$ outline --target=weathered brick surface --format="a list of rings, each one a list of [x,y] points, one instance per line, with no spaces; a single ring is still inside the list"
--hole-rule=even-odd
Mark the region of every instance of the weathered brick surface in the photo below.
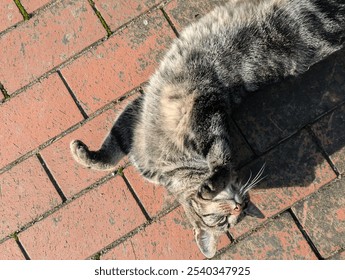
[[[332,161],[340,172],[343,173],[345,170],[345,105],[336,110],[326,116],[317,122],[312,126],[312,129],[320,141],[322,146],[330,157]]]
[[[315,120],[315,118],[337,105],[345,99],[345,85],[344,81],[345,73],[345,49],[316,65],[303,75],[297,78],[291,78],[284,81],[266,87],[261,90],[250,94],[245,102],[240,106],[235,114],[235,120],[238,124],[249,142],[258,153],[265,151],[279,141],[289,136],[302,127]]]
[[[23,245],[32,259],[84,259],[89,257],[107,245],[146,221],[144,217],[121,177],[118,176],[98,188],[91,191],[62,208],[50,216],[34,225],[18,235]]]
[[[129,102],[139,95],[137,94],[132,97],[125,100],[118,104],[112,109],[106,111],[89,122],[85,123],[82,127],[60,139],[60,140],[40,152],[42,156],[55,179],[65,195],[66,197],[71,197],[109,173],[110,172],[99,171],[86,168],[77,163],[73,158],[70,152],[70,142],[77,139],[82,141],[89,146],[90,150],[97,150],[100,146],[112,127],[115,120]],[[118,165],[120,166],[125,161],[121,161]]]
[[[203,259],[205,258],[200,252],[194,240],[193,232],[190,225],[187,221],[183,210],[179,207],[165,216],[150,225],[140,232],[119,245],[104,255],[101,259],[153,259],[157,260],[168,259]],[[218,249],[219,249],[229,244],[230,242],[226,235],[223,235],[218,245]]]
[[[0,4],[0,32],[1,32],[15,24],[22,20],[23,20],[23,18],[20,13],[19,10],[13,0],[2,0]]]
[[[151,218],[163,210],[171,206],[174,201],[174,198],[168,195],[168,193],[164,187],[153,184],[144,179],[136,169],[132,165],[124,170],[124,175],[127,180],[134,190],[148,214],[149,214]]]
[[[111,0],[94,0],[96,7],[101,13],[103,17],[112,30],[116,30],[118,28],[141,14],[146,12],[147,10],[160,2],[159,0],[119,0],[115,1]]]
[[[225,3],[229,1],[225,0],[217,0],[205,1],[193,0],[189,1],[179,0],[172,0],[164,9],[167,13],[172,21],[172,22],[179,32],[184,27],[190,23],[195,21],[204,15],[211,11],[216,7]]]
[[[283,143],[257,161],[252,163],[241,170],[243,178],[248,177],[251,169],[255,173],[264,162],[266,162],[266,167],[265,174],[268,176],[258,186],[250,191],[251,199],[262,211],[267,218],[268,218],[290,207],[297,201],[314,192],[327,183],[335,179],[336,175],[327,162],[323,157],[309,136],[305,131],[298,135],[288,141]],[[249,217],[245,217],[245,219],[230,231],[235,237],[237,237],[265,220]]]
[[[43,6],[47,4],[52,1],[46,0],[20,0],[21,3],[28,13],[31,13]]]
[[[308,244],[291,217],[288,213],[284,213],[278,218],[274,220],[256,232],[242,240],[237,244],[232,246],[217,258],[225,260],[228,259],[247,259],[254,260],[258,259],[265,260],[281,260],[302,259],[313,260],[317,259],[315,255]]]
[[[295,205],[292,209],[303,227],[322,256],[322,257],[327,258],[331,256],[336,252],[345,247],[345,179],[334,182],[330,185],[322,189],[315,195],[302,202]]]
[[[82,116],[70,95],[57,74],[55,74],[40,82],[0,106],[1,131],[0,136],[0,168],[13,161],[36,147],[46,141],[67,129],[82,119]]]
[[[0,240],[19,229],[26,224],[61,203],[61,199],[43,169],[36,157],[32,157],[27,160],[17,165],[8,171],[0,175]]]
[[[78,1],[76,0],[71,1],[63,0],[46,11],[32,18],[24,24],[8,33],[0,37],[0,44],[2,48],[0,55],[0,65],[6,65],[6,67],[0,67],[0,73],[1,81],[10,94],[37,78],[96,41],[107,34],[101,24],[89,5],[87,0]]]
[[[16,242],[13,238],[11,238],[0,245],[0,260],[23,260],[25,259]]]
[[[243,137],[233,121],[231,121],[229,125],[229,132],[231,136],[231,141],[232,163],[234,168],[239,168],[237,167],[241,166],[246,163],[253,158],[254,155],[250,148]]]
[[[87,53],[62,70],[64,76],[79,100],[85,111],[89,113],[98,109],[110,101],[118,98],[147,80],[155,69],[166,48],[174,35],[164,18],[159,10],[143,18],[109,39],[108,41]]]
[[[332,260],[345,260],[345,251],[341,251],[343,252],[338,253],[331,257]]]

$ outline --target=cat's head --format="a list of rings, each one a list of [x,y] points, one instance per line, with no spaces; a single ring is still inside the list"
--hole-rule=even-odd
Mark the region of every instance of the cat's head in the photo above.
[[[199,187],[197,192],[192,194],[184,201],[183,206],[190,221],[193,226],[195,239],[201,251],[206,257],[210,258],[214,256],[217,250],[217,245],[219,237],[226,232],[238,222],[243,216],[247,215],[259,218],[265,218],[262,213],[249,199],[248,191],[258,184],[263,178],[264,164],[255,177],[253,179],[251,174],[245,183],[241,183],[238,179],[231,176],[225,186],[218,187],[207,180]]]

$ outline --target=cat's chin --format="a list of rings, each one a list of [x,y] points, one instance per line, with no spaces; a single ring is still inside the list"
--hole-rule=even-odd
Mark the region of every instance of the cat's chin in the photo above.
[[[235,226],[238,222],[238,217],[234,216],[235,215],[230,215],[230,217],[229,215],[227,219],[228,223],[228,229],[231,228],[235,227]]]

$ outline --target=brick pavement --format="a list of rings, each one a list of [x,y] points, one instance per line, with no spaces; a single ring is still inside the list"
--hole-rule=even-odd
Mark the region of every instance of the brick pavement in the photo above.
[[[153,72],[165,51],[184,26],[226,1],[140,0],[121,1],[99,0],[4,0],[0,5],[0,103],[0,259],[203,259],[194,241],[192,232],[182,210],[161,186],[155,186],[145,181],[125,158],[113,173],[97,172],[83,168],[73,161],[69,152],[69,142],[73,139],[81,139],[96,149],[100,144],[115,118],[128,102],[144,92],[141,88]],[[345,259],[345,180],[340,178],[345,170],[344,134],[345,88],[345,51],[341,50],[299,77],[268,86],[253,94],[234,112],[231,126],[234,142],[234,159],[239,170],[245,174],[266,162],[268,178],[249,194],[267,217],[263,220],[246,218],[221,239],[215,259]]]

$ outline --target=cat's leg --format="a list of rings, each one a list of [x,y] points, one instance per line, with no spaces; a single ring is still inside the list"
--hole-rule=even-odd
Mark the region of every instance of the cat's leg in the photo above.
[[[231,153],[229,144],[228,140],[224,137],[218,137],[214,139],[206,157],[211,175],[204,183],[201,187],[202,192],[207,196],[209,196],[209,199],[214,196],[220,191],[224,189],[228,183],[230,179],[235,174],[231,170]]]
[[[98,151],[90,151],[87,146],[81,140],[75,140],[71,142],[70,147],[72,155],[77,162],[89,168],[100,170],[112,170],[116,165],[124,156],[130,152],[132,143],[134,125],[139,114],[142,102],[142,97],[139,97],[127,106],[125,109],[117,119],[108,135],[105,139],[101,147]]]

